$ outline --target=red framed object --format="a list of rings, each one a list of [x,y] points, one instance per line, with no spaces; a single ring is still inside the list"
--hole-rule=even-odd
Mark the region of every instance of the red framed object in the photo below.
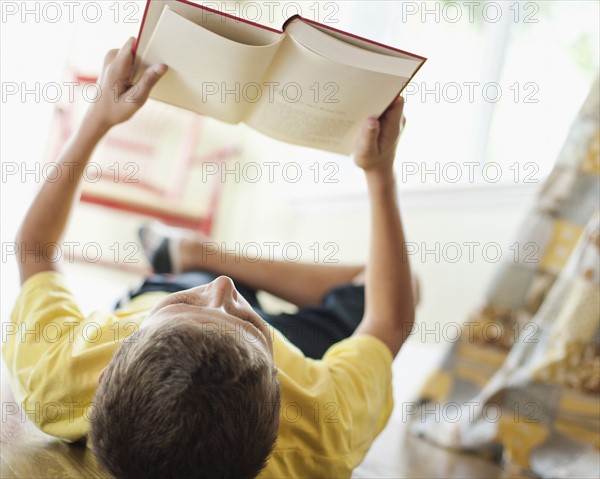
[[[213,227],[223,185],[218,176],[214,177],[212,182],[201,185],[211,190],[202,213],[196,213],[188,208],[178,208],[178,201],[190,179],[190,170],[207,161],[215,162],[221,165],[231,158],[239,154],[240,150],[237,146],[228,144],[221,145],[210,151],[197,154],[197,148],[202,136],[205,118],[200,115],[165,105],[160,108],[172,108],[172,115],[180,115],[180,122],[185,128],[173,166],[170,180],[161,185],[140,177],[128,185],[128,193],[115,195],[96,188],[86,188],[85,183],[80,199],[82,203],[87,203],[160,220],[168,225],[187,228],[210,234]],[[56,161],[61,151],[76,127],[78,116],[86,106],[75,102],[58,104],[48,147],[48,162]],[[135,155],[142,162],[157,154],[157,143],[161,141],[152,131],[144,133],[147,138],[138,139],[136,135],[118,134],[113,133],[120,125],[109,132],[102,142],[114,152]],[[81,88],[96,82],[96,78],[78,75],[68,70],[68,80],[74,82]],[[163,119],[159,117],[147,120],[157,132],[161,132],[160,123]],[[107,175],[100,175],[99,183],[107,179]],[[143,115],[147,105],[135,115]]]

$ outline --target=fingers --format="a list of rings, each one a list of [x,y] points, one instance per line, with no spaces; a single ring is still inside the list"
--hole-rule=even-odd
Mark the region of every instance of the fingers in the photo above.
[[[374,118],[368,118],[365,122],[358,140],[355,152],[357,156],[371,157],[378,154],[378,140],[380,128],[380,122]]]
[[[398,95],[394,100],[388,107],[382,115],[381,114],[380,120],[384,123],[390,123],[399,124],[403,113],[404,103],[404,99]]]
[[[404,99],[401,97],[397,97],[387,109],[380,118],[381,126],[381,142],[395,142],[399,135],[401,122],[403,117]]]
[[[113,66],[115,78],[119,80],[128,79],[132,67],[133,53],[133,48],[135,44],[135,37],[130,37],[125,43],[115,56],[113,62]]]
[[[106,68],[114,59],[119,51],[118,49],[113,49],[109,51],[106,53],[104,60],[103,68]]]
[[[109,51],[108,51],[104,59],[102,71],[100,77],[100,83],[106,77],[109,65],[112,63],[118,52],[118,49],[113,49]]]
[[[133,96],[134,102],[145,102],[149,95],[152,89],[169,68],[165,65],[161,64],[157,64],[147,68],[140,79],[136,86],[137,90]]]
[[[133,52],[133,48],[135,43],[135,37],[130,37],[125,43],[118,53],[118,60],[126,60],[130,61],[131,60],[131,56]]]

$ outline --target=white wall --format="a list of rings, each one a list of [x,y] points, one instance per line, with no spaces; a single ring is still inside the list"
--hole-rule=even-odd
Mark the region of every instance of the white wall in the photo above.
[[[500,185],[487,184],[456,187],[417,188],[399,185],[401,206],[405,230],[412,252],[409,257],[413,270],[420,279],[422,298],[417,317],[420,329],[426,324],[430,329],[449,321],[460,322],[466,320],[469,313],[480,302],[501,258],[496,258],[499,246],[502,259],[511,259],[514,252],[510,249],[516,231],[527,213],[539,187],[541,183]],[[268,253],[267,241],[279,243],[274,249],[281,255],[286,244],[298,243],[303,261],[315,262],[315,248],[320,251],[319,261],[323,262],[327,253],[334,253],[330,258],[343,263],[363,262],[367,259],[369,239],[369,218],[367,197],[361,175],[346,179],[350,184],[315,184],[309,164],[302,166],[303,175],[308,177],[308,184],[292,183],[275,174],[275,182],[250,183],[244,180],[242,165],[239,182],[228,184],[215,233],[219,241],[226,241],[229,248],[242,250],[250,241],[261,245],[264,256]],[[292,161],[301,162],[287,151],[289,147],[250,133],[247,162],[277,162],[281,171]],[[290,261],[297,248],[290,247],[288,254]],[[427,341],[434,341],[434,335],[427,335]],[[339,161],[352,161],[345,158]]]
[[[305,261],[315,252],[309,247],[319,241],[322,254],[325,243],[334,242],[340,247],[334,257],[344,262],[365,261],[368,236],[368,220],[364,190],[358,173],[346,167],[339,172],[337,184],[310,181],[312,159],[302,164],[303,150],[286,147],[243,129],[233,131],[248,138],[244,162],[278,161],[282,164],[293,161],[303,165],[304,181],[296,184],[284,181],[251,184],[243,181],[227,183],[215,235],[220,240],[247,242],[300,242]],[[535,186],[514,185],[498,191],[492,184],[471,190],[467,184],[464,190],[441,189],[400,191],[408,240],[432,248],[435,242],[497,242],[506,249],[533,193]],[[83,70],[99,64],[107,46],[118,47],[130,34],[135,36],[139,23],[111,23],[109,10],[104,10],[104,20],[96,24],[85,23],[78,33],[80,41],[72,42],[75,26],[66,17],[55,23],[10,17],[1,25],[1,82],[25,83],[30,87],[34,84],[61,81],[69,50],[77,51]],[[496,266],[478,254],[474,263],[464,260],[455,264],[445,261],[436,262],[430,254],[423,263],[413,256],[414,269],[422,280],[423,302],[419,312],[419,321],[462,320],[479,299]],[[29,168],[41,165],[54,104],[28,96],[24,102],[17,96],[8,98],[0,104],[2,111],[0,154],[2,162],[25,162]],[[71,266],[66,269],[72,279],[71,283],[90,308],[110,305],[118,291],[130,285],[136,277],[91,266]],[[24,182],[17,174],[1,181],[1,239],[3,247],[13,239],[20,221],[40,184],[30,177]],[[87,205],[78,210],[69,233],[71,238],[86,238],[89,224],[100,221],[106,225],[106,234],[121,242],[134,240],[135,223],[116,217],[110,219]],[[17,268],[13,258],[3,256],[1,266],[0,315],[5,320],[18,293]],[[413,132],[428,130],[430,123],[419,113],[408,117]],[[418,97],[413,97],[409,106],[412,111],[419,110]],[[351,160],[324,156],[326,162]],[[433,142],[437,138],[435,130],[427,134]],[[106,35],[109,22],[111,35]]]

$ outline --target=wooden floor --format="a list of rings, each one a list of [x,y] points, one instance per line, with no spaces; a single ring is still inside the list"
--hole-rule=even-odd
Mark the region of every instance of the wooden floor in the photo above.
[[[20,414],[14,414],[14,400],[8,384],[5,366],[2,364],[2,427],[0,436],[1,458],[0,478],[106,478],[111,477],[100,469],[90,451],[83,445],[70,445],[41,433],[30,422],[22,420]],[[449,479],[488,478],[492,479],[514,477],[505,473],[497,466],[481,458],[466,454],[459,454],[436,447],[407,433],[405,425],[393,416],[386,428],[377,439],[364,462],[354,472],[353,478],[445,478]],[[407,370],[402,365],[415,360],[405,354],[394,363],[395,381],[395,390],[401,387],[403,396],[415,393],[415,382],[406,381],[402,372]]]

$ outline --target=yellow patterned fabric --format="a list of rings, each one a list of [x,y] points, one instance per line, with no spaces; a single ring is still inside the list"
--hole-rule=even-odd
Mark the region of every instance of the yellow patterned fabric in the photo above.
[[[597,79],[572,127],[553,170],[515,240],[522,245],[531,245],[535,254],[502,264],[488,289],[483,306],[465,321],[460,341],[452,345],[439,367],[426,381],[419,398],[423,405],[422,412],[435,406],[442,411],[450,405],[458,405],[462,413],[460,419],[422,414],[413,419],[412,430],[441,445],[475,451],[498,458],[508,470],[535,474],[544,477],[600,477],[600,396],[600,338],[598,201],[600,197],[600,112],[599,83]]]

